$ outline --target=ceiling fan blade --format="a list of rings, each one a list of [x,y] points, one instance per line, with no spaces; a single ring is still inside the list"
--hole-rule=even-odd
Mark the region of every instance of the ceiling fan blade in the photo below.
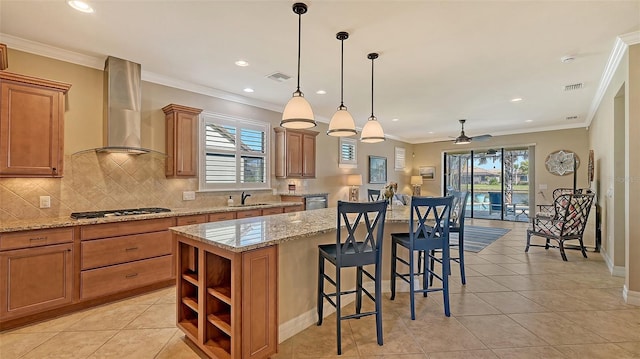
[[[474,136],[473,135],[472,140],[475,141],[485,141],[490,139],[491,137],[492,139],[492,135],[488,134],[484,134],[486,135]]]

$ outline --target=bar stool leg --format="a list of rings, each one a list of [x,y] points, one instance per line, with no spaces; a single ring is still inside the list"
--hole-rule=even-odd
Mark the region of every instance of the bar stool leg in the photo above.
[[[381,283],[382,279],[381,268],[381,264],[376,263],[375,273],[375,283],[374,281],[375,289],[375,297],[376,319],[377,342],[381,347],[383,344],[383,339],[382,316],[382,294]]]
[[[391,289],[391,295],[390,300],[395,300],[396,284],[397,254],[397,247],[395,242],[396,241],[392,239],[391,250],[391,274],[390,278],[391,284],[390,283]]]
[[[341,267],[336,267],[336,314],[337,336],[337,351],[338,355],[342,355],[341,346],[341,277],[340,275],[341,271]]]
[[[323,321],[323,304],[324,282],[324,258],[319,254],[318,269],[318,273],[317,296],[317,308],[318,318],[317,325],[320,326]]]
[[[414,257],[412,248],[410,248],[409,251],[409,273],[410,281],[409,279],[410,293],[410,299],[411,315],[411,319],[415,321],[415,302],[414,293],[415,295],[414,288]]]
[[[362,271],[363,271],[361,266],[358,266],[356,272],[356,313],[359,314],[361,313],[362,303]]]

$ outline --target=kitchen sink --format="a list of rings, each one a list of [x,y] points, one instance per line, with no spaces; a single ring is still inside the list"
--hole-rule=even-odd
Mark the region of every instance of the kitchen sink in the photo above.
[[[270,205],[267,203],[253,203],[249,204],[244,204],[234,205],[231,207],[250,207],[259,206]]]

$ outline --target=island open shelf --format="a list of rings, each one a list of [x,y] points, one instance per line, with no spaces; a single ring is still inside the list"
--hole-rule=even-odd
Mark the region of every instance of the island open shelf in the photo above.
[[[174,233],[177,245],[177,325],[195,345],[211,358],[247,358],[254,359],[267,358],[276,353],[278,340],[277,303],[277,278],[278,254],[277,245],[240,252],[229,251],[202,241],[196,240]]]

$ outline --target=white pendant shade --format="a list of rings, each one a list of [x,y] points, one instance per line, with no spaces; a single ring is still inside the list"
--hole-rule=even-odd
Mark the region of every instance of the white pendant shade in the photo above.
[[[370,117],[369,119],[363,128],[361,134],[361,139],[360,137],[361,142],[370,143],[375,143],[385,141],[385,136],[381,124],[377,121],[375,117]]]
[[[304,129],[311,128],[316,126],[312,109],[307,100],[300,94],[294,92],[294,95],[288,102],[283,112],[282,120],[280,124],[281,127],[295,129]]]
[[[350,113],[347,111],[346,106],[338,109],[331,119],[327,133],[327,134],[331,136],[342,137],[351,136],[357,133],[354,120]]]

